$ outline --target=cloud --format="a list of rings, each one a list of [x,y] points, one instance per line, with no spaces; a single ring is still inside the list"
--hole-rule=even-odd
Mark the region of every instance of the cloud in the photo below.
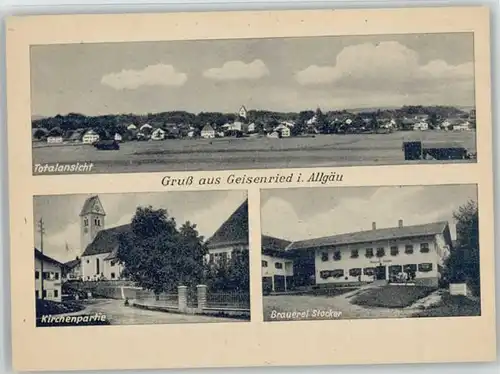
[[[268,68],[262,60],[257,59],[252,62],[247,64],[238,60],[225,62],[222,66],[223,67],[206,69],[203,73],[204,78],[223,81],[234,80],[256,80],[261,78],[270,74]]]
[[[143,86],[183,86],[187,80],[187,74],[177,71],[172,65],[158,64],[156,65],[150,65],[141,70],[124,70],[117,72],[104,75],[101,80],[101,84],[109,86],[117,90],[122,90],[126,89],[133,90]]]
[[[428,82],[440,85],[443,81],[464,80],[472,84],[474,76],[473,63],[466,63],[458,65],[451,65],[442,60],[431,61],[424,65],[420,65],[418,53],[411,49],[397,42],[390,41],[377,43],[365,43],[346,47],[338,54],[334,66],[324,66],[312,65],[295,73],[295,80],[302,85],[316,85],[336,83],[336,86],[347,86],[354,85],[374,88],[374,84],[378,84],[380,88],[387,87],[391,88],[403,84],[417,85]]]
[[[373,221],[380,228],[397,226],[399,219],[403,219],[405,225],[413,225],[448,220],[454,236],[454,224],[452,214],[459,206],[475,196],[474,186],[418,186],[406,187],[369,187],[342,189],[331,189],[332,200],[327,200],[313,189],[297,190],[292,195],[280,196],[273,192],[269,194],[269,198],[262,207],[262,230],[264,234],[290,240],[302,240],[371,229]],[[323,197],[324,209],[310,213],[299,212],[297,208],[298,202],[306,198],[311,199]]]

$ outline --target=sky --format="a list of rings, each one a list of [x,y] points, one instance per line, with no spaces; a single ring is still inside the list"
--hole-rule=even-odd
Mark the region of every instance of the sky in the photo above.
[[[383,107],[396,107],[404,105],[451,105],[465,107],[474,107],[473,33],[452,33],[448,34],[425,34],[248,39],[187,41],[103,43],[91,44],[41,45],[31,47],[32,116],[50,116],[72,112],[93,115],[128,113],[142,114],[175,110],[184,110],[196,113],[203,111],[218,111],[235,114],[243,104],[249,109],[298,112],[319,107],[324,110]]]
[[[292,241],[303,240],[346,233],[368,230],[372,229],[372,222],[376,222],[376,228],[396,227],[401,218],[406,226],[443,221],[449,222],[452,239],[457,238],[453,214],[459,207],[470,200],[477,201],[477,185],[438,185],[433,186],[350,187],[324,188],[273,189],[261,190],[261,225],[263,234]]]
[[[169,192],[151,193],[98,194],[106,214],[105,221],[105,228],[109,228],[130,223],[137,207],[151,205],[154,209],[164,208],[170,216],[174,217],[179,226],[188,221],[197,225],[198,233],[208,239],[220,226],[246,199],[246,191],[230,191]],[[59,261],[64,262],[75,259],[84,250],[80,248],[80,219],[79,215],[85,200],[92,195],[62,195],[34,196],[34,213],[35,225],[42,217],[45,225],[44,248],[45,254]],[[40,236],[35,226],[35,246],[39,249],[40,241]]]

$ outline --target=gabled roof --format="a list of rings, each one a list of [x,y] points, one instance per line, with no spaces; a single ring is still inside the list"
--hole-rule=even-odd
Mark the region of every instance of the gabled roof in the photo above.
[[[131,229],[130,224],[126,224],[121,226],[99,231],[94,239],[86,248],[82,256],[87,256],[100,254],[113,253],[113,251],[117,250],[119,244],[118,239],[120,234],[129,232]]]
[[[62,263],[44,254],[39,250],[36,248],[34,248],[35,256],[35,258],[37,258],[42,261],[47,262],[49,262],[62,267],[63,265]]]
[[[208,124],[204,126],[201,131],[214,131],[214,128],[209,124]]]
[[[210,248],[222,247],[222,246],[238,244],[249,244],[248,221],[248,200],[246,199],[206,242],[207,246]]]
[[[448,228],[448,223],[444,221],[440,222],[418,225],[377,229],[348,233],[325,237],[293,242],[287,249],[287,251],[294,250],[304,250],[317,248],[352,244],[368,242],[375,242],[385,240],[390,240],[417,237],[433,235],[444,233]]]
[[[100,203],[99,197],[97,195],[93,195],[95,196],[92,196],[86,200],[82,208],[80,215],[81,216],[88,214],[92,212],[92,209],[95,203],[98,203],[102,208],[102,206]],[[103,209],[102,210],[101,214],[105,215],[105,213]]]
[[[261,243],[262,253],[271,253],[284,252],[287,247],[291,244],[291,242],[286,240],[273,237],[272,236],[262,235],[261,238]]]
[[[70,270],[80,265],[81,262],[80,259],[76,259],[64,263],[64,266],[68,269]]]

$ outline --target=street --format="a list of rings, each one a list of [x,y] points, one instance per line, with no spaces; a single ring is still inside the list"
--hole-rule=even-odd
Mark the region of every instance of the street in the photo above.
[[[94,300],[87,304],[85,310],[71,315],[86,314],[84,315],[99,313],[105,314],[111,325],[131,325],[154,324],[207,323],[220,322],[236,322],[241,321],[236,319],[194,315],[179,314],[162,312],[146,310],[124,305],[123,300],[102,299]]]

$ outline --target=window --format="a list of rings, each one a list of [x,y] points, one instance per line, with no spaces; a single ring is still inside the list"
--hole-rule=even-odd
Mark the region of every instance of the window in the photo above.
[[[100,227],[101,223],[100,218],[95,218],[94,221],[95,226]]]
[[[432,263],[422,263],[418,265],[418,271],[421,272],[428,272],[432,271],[433,266]]]
[[[275,264],[275,268],[277,269],[281,269],[283,268],[283,264],[279,262],[276,262]]]
[[[89,258],[88,260],[87,258],[86,263],[89,264],[90,262]]]
[[[364,275],[366,275],[370,276],[374,275],[375,271],[375,268],[371,267],[366,267],[368,268],[364,268],[363,271]]]
[[[408,254],[413,254],[413,245],[406,245],[405,248],[405,253]]]
[[[54,273],[54,278],[55,280],[59,280],[59,273],[57,272]]]
[[[47,290],[43,290],[42,295],[43,298],[46,298],[47,296]]]
[[[390,248],[390,252],[391,256],[397,256],[399,254],[399,250],[398,246],[391,246]]]
[[[325,270],[326,271],[320,271],[320,276],[322,279],[326,279],[332,276],[331,273],[333,272],[329,271]]]
[[[420,246],[420,252],[423,253],[428,253],[429,251],[429,244],[427,243],[421,243]]]
[[[331,272],[331,276],[333,276],[335,278],[339,278],[344,276],[344,270],[342,269],[336,269]]]
[[[328,261],[328,253],[326,252],[322,252],[321,256],[321,260],[324,262]]]
[[[39,292],[37,289],[35,292],[36,299],[39,299]]]
[[[214,262],[214,254],[213,253],[209,255],[209,262],[212,263]]]
[[[359,277],[361,275],[362,271],[362,269],[360,268],[353,268],[349,270],[349,275],[352,277]]]
[[[51,279],[50,272],[43,272],[43,279],[45,280],[49,280]]]
[[[113,260],[111,262],[110,260],[110,265],[111,267],[115,266],[116,262],[117,261]]]
[[[405,272],[409,272],[413,273],[417,271],[417,265],[415,264],[405,264],[403,268]]]
[[[359,256],[359,252],[356,248],[355,250],[351,250],[351,258],[358,258]]]
[[[336,261],[340,261],[341,259],[341,252],[339,251],[335,251],[333,255],[333,260]]]
[[[58,290],[54,290],[54,298],[58,298]]]
[[[84,227],[88,227],[89,223],[87,216],[85,219],[84,217]]]
[[[396,275],[402,272],[403,268],[401,265],[393,265],[389,266],[389,273],[395,275]]]
[[[366,250],[365,257],[368,258],[372,258],[374,254],[373,253],[373,248],[366,248]]]
[[[376,256],[380,258],[381,257],[385,256],[385,249],[382,247],[378,247],[380,248],[377,248]]]
[[[110,274],[111,278],[111,279],[115,279],[116,276],[114,272],[113,272]]]
[[[40,272],[39,271],[35,271],[35,279],[38,279],[36,280],[40,279]]]
[[[262,267],[268,267],[268,262],[264,260],[262,260]]]

